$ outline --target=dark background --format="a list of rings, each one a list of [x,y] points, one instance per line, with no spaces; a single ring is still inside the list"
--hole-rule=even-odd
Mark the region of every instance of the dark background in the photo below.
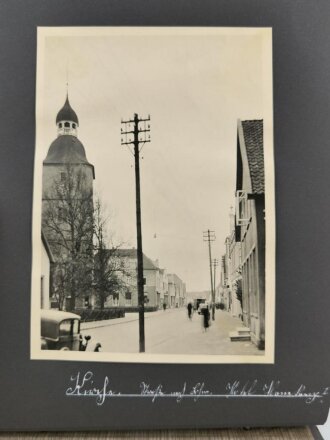
[[[74,430],[203,427],[323,424],[328,412],[328,402],[310,404],[297,400],[262,399],[183,401],[178,405],[174,400],[125,399],[108,400],[99,408],[93,399],[66,398],[65,393],[71,374],[91,368],[97,377],[109,376],[115,388],[124,392],[139,392],[139,382],[144,381],[155,385],[162,383],[165,389],[181,390],[183,382],[193,384],[203,380],[211,391],[222,391],[226,383],[238,379],[242,382],[256,378],[261,382],[280,380],[282,389],[296,389],[302,383],[312,390],[319,390],[330,385],[329,317],[330,245],[329,223],[330,215],[329,184],[330,144],[330,2],[326,0],[200,0],[135,1],[75,0],[0,0],[0,264],[0,430]],[[276,277],[276,332],[274,365],[164,365],[30,361],[30,315],[31,225],[35,130],[36,26],[76,26],[132,26],[273,26],[274,83],[274,130],[277,240]]]

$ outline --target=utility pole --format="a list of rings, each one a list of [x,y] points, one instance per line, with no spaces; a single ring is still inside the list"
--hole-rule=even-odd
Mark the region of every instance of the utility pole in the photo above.
[[[208,230],[203,232],[203,240],[208,242],[209,254],[210,277],[211,283],[212,306],[212,320],[215,320],[215,290],[213,287],[212,265],[211,246],[211,242],[216,240],[214,239],[216,239],[214,231],[210,231],[208,228]]]
[[[145,352],[145,341],[144,318],[144,290],[143,267],[142,235],[141,220],[141,206],[140,183],[140,172],[139,159],[140,153],[145,143],[150,142],[150,124],[148,123],[150,120],[150,115],[145,119],[140,119],[135,112],[133,120],[121,121],[124,126],[121,130],[121,145],[134,146],[134,153],[130,150],[135,159],[135,172],[136,194],[136,216],[137,238],[137,280],[138,294],[139,316],[139,352]]]
[[[214,279],[213,283],[214,293],[214,301],[213,299],[214,305],[214,310],[215,308],[215,300],[216,284],[216,268],[218,265],[218,259],[213,259],[213,273]],[[213,307],[212,309],[212,314],[213,312]]]

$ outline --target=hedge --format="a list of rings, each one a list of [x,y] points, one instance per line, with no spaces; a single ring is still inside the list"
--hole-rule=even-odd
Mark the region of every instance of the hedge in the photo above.
[[[100,309],[77,309],[76,308],[75,313],[81,316],[81,322],[87,322],[104,320],[113,319],[124,317],[125,317],[125,309],[123,308],[115,307],[113,308],[107,308],[102,310]]]
[[[124,309],[126,313],[134,313],[139,312],[139,307],[137,306],[128,306],[130,307],[125,307]],[[144,306],[144,311],[147,312],[153,312],[159,310],[159,307],[157,306]]]

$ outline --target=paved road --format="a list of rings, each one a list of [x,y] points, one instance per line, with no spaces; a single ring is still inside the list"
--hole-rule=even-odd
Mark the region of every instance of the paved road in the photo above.
[[[145,330],[146,352],[158,354],[215,354],[230,355],[234,354],[251,355],[263,355],[251,342],[231,342],[229,338],[229,332],[242,326],[239,320],[230,316],[227,312],[216,310],[216,319],[205,333],[202,324],[201,316],[195,313],[192,319],[188,320],[186,308],[154,312],[145,314]],[[101,342],[103,352],[124,353],[137,353],[139,348],[138,335],[138,314],[127,314],[125,318],[99,323],[90,323],[83,325],[82,334],[91,334],[93,342]]]

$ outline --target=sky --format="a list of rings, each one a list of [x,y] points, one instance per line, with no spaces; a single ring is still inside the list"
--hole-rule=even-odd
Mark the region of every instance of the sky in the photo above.
[[[210,289],[208,250],[207,243],[203,241],[203,231],[209,229],[215,231],[216,241],[212,243],[212,257],[220,260],[225,251],[224,242],[229,232],[229,212],[235,201],[237,119],[261,119],[270,112],[265,94],[272,94],[270,78],[265,78],[263,66],[264,48],[262,31],[250,29],[213,29],[206,31],[189,28],[181,32],[173,28],[157,32],[152,29],[89,29],[67,32],[62,29],[44,36],[43,44],[38,47],[37,99],[40,104],[37,116],[37,164],[40,168],[51,143],[56,137],[55,117],[65,101],[68,81],[69,100],[79,119],[78,137],[85,147],[87,158],[95,167],[94,191],[101,199],[109,216],[109,227],[116,243],[123,243],[123,247],[136,247],[135,184],[133,156],[127,147],[121,145],[121,119],[131,119],[136,112],[140,118],[151,116],[151,142],[144,145],[141,155],[141,195],[143,252],[170,273],[176,273],[186,284],[187,291],[200,291]],[[221,278],[217,269],[217,285]]]

